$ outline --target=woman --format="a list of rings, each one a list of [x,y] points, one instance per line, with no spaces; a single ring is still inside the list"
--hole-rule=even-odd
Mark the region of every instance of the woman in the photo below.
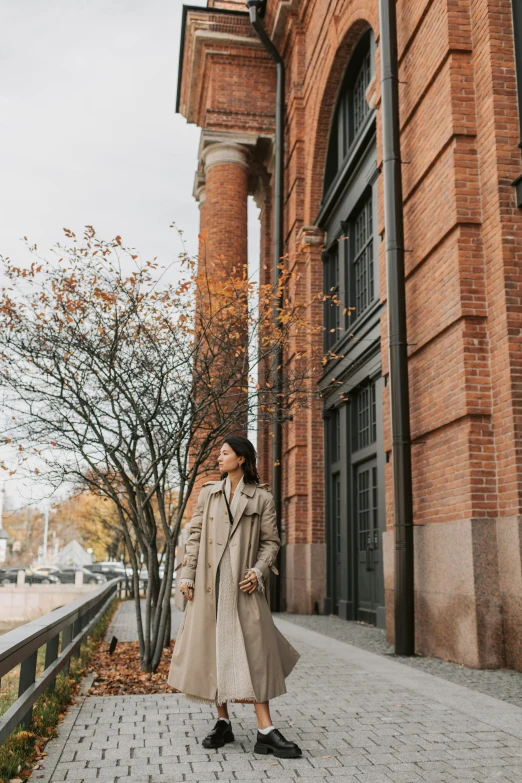
[[[272,724],[268,700],[286,692],[285,680],[300,656],[274,625],[268,602],[269,571],[277,572],[274,564],[280,545],[276,524],[275,506],[271,493],[259,483],[254,446],[246,437],[230,436],[223,444],[218,460],[222,480],[206,482],[203,486],[192,518],[180,580],[180,589],[188,600],[183,620],[176,641],[168,679],[169,684],[190,698],[217,704],[218,719],[214,728],[202,743],[205,748],[218,748],[235,740],[227,708],[228,702],[254,703],[258,729],[255,752],[289,758],[301,757],[301,749],[294,743],[286,740]]]

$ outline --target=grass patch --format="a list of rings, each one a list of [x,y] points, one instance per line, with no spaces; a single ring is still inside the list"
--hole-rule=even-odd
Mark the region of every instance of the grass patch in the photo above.
[[[0,748],[0,783],[6,783],[13,779],[25,780],[40,766],[40,762],[46,755],[43,749],[47,741],[55,736],[58,723],[66,712],[69,705],[78,692],[81,680],[86,673],[89,662],[102,640],[119,603],[115,598],[109,609],[96,625],[91,636],[83,644],[78,657],[70,659],[68,674],[62,672],[57,676],[54,690],[48,690],[42,694],[34,704],[31,724],[28,731],[18,726]]]

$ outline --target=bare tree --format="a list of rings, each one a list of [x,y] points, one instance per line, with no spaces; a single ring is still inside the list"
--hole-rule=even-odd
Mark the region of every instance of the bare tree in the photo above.
[[[278,329],[272,323],[274,302],[280,302],[280,290],[254,285],[243,269],[231,270],[215,261],[211,270],[182,253],[175,266],[176,283],[162,283],[165,273],[155,261],[141,262],[134,251],[123,246],[120,238],[102,241],[89,226],[80,241],[66,229],[66,243],[55,246],[51,260],[40,258],[34,246],[35,261],[29,269],[17,268],[9,259],[1,258],[7,282],[0,294],[0,377],[7,423],[3,440],[16,447],[21,467],[38,472],[55,485],[68,482],[113,500],[132,566],[142,670],[156,671],[164,644],[170,637],[170,605],[176,540],[197,475],[216,468],[209,460],[224,437],[232,431],[245,432],[248,420],[272,418],[276,402],[287,409],[310,404],[310,379],[320,374],[322,357],[309,357],[305,348],[293,353],[292,372],[286,372],[284,389],[276,401],[266,369],[280,346],[308,343],[295,338],[313,329],[307,316],[308,306],[292,304],[287,298],[279,311]],[[148,587],[142,612],[138,581],[141,554],[148,569]],[[160,579],[158,553],[163,548],[165,575]],[[256,388],[252,389],[252,375],[256,365],[260,369]],[[279,283],[284,287],[292,276],[288,272]]]

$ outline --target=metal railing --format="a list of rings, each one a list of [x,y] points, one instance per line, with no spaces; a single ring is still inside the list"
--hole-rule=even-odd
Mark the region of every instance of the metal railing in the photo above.
[[[18,699],[0,718],[0,746],[4,743],[15,727],[21,725],[28,729],[31,721],[33,704],[46,689],[53,689],[57,673],[68,668],[70,658],[79,656],[82,641],[91,633],[117,594],[121,597],[123,578],[116,578],[94,590],[81,598],[0,636],[0,679],[20,664]],[[36,679],[37,658],[39,649],[46,644],[44,669],[41,675]],[[60,652],[60,632],[62,635]]]

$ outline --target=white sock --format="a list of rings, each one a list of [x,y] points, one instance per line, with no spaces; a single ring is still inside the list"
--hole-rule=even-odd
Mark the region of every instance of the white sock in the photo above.
[[[218,720],[220,720],[224,721],[229,724],[230,724],[230,719],[226,718],[218,718]]]
[[[272,725],[267,728],[263,729],[258,729],[259,733],[266,735],[271,732],[274,728],[274,726]]]

